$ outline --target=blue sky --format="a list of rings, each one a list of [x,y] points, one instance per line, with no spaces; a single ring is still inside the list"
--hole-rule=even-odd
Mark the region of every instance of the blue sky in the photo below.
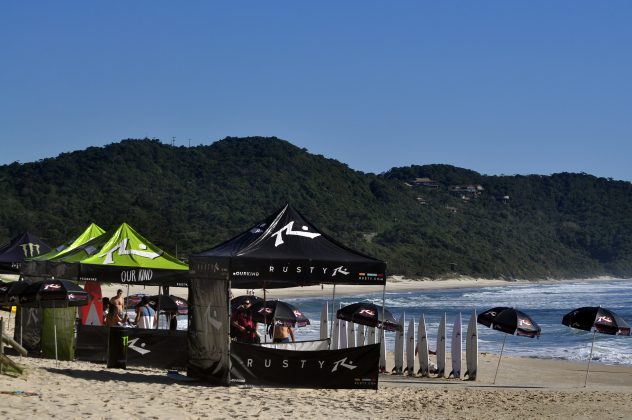
[[[569,171],[632,181],[632,1],[347,1],[343,2],[251,1],[124,1],[96,2],[92,1],[0,2],[0,163],[27,162],[130,138],[151,137],[182,145],[208,144],[227,136],[277,136],[313,153],[336,159],[359,171],[380,173],[398,165],[446,163],[488,174],[546,174]]]

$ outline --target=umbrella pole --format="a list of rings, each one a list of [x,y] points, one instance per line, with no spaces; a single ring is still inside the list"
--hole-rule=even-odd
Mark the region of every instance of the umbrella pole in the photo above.
[[[503,353],[506,339],[507,335],[505,333],[504,337],[500,355],[495,374],[493,384],[495,384],[497,375],[502,358]]]
[[[58,353],[57,340],[56,321],[56,316],[55,303],[53,300],[53,312],[54,328],[54,332],[55,350],[55,354],[56,364],[58,367]]]
[[[584,387],[587,387],[587,380],[589,372],[590,365],[592,357],[594,346],[596,331],[596,330],[593,331],[593,335],[590,353],[588,360],[587,369],[585,377],[585,382]]]
[[[331,340],[333,337],[333,325],[336,314],[335,305],[335,294],[336,286],[335,282],[333,286],[332,303],[332,313],[330,331],[329,338],[330,336],[330,348],[331,346]]]

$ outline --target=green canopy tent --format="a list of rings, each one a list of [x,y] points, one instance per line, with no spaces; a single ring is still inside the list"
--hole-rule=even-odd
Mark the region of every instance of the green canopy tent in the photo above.
[[[105,232],[102,228],[92,222],[80,235],[44,253],[30,259],[23,264],[22,275],[27,276],[43,276],[47,277],[52,275],[49,261],[61,258],[69,254],[74,250],[91,240],[101,235]]]
[[[186,287],[188,283],[188,265],[167,253],[146,239],[126,223],[122,223],[113,233],[107,232],[77,247],[69,253],[50,260],[52,274],[56,277],[89,282],[93,281],[98,282]]]

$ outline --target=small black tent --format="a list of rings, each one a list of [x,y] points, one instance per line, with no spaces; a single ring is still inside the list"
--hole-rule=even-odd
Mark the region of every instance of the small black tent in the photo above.
[[[191,261],[192,274],[203,277],[205,273],[218,271],[225,274],[235,288],[268,288],[290,287],[321,284],[384,285],[386,280],[385,274],[386,264],[382,261],[362,254],[343,245],[320,231],[291,206],[287,205],[280,210],[241,234],[209,250],[192,256]]]
[[[207,251],[190,256],[188,352],[188,375],[220,385],[229,385],[231,381],[230,368],[229,308],[230,288],[269,288],[290,287],[321,284],[386,285],[386,265],[383,261],[367,256],[342,245],[319,230],[288,204],[247,231]]]
[[[48,252],[51,248],[39,238],[31,233],[25,232],[12,240],[0,248],[0,273],[19,274],[22,263],[29,258],[35,257],[41,254]]]

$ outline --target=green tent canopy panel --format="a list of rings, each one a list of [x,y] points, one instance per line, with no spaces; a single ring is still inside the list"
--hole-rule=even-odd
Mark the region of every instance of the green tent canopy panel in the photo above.
[[[56,258],[60,258],[69,253],[78,247],[99,236],[106,232],[103,229],[94,223],[91,223],[81,234],[74,239],[67,242],[47,252],[31,259],[34,261],[47,261]]]
[[[188,282],[188,265],[167,253],[146,239],[125,222],[113,233],[106,233],[85,243],[66,255],[51,260],[51,264],[55,266],[54,272],[57,277],[74,279],[82,281],[95,281],[99,282],[156,285],[186,286]]]
[[[42,277],[55,276],[54,269],[54,265],[50,262],[70,254],[84,244],[104,233],[103,229],[92,222],[79,236],[40,255],[30,259],[23,264],[21,272],[23,276],[31,276]]]

